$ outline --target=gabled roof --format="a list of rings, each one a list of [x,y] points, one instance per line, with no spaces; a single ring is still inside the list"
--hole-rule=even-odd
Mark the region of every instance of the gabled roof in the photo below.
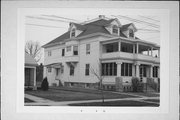
[[[25,54],[25,65],[27,65],[38,66],[37,62],[35,60],[30,54],[26,53]]]
[[[110,33],[105,27],[109,25],[110,25],[110,23],[118,19],[108,19],[110,20],[104,19],[98,19],[100,20],[93,21],[89,23],[83,24],[71,23],[69,24],[73,24],[75,25],[77,29],[82,31],[82,33],[81,33],[76,37],[82,37],[90,34],[97,33],[102,33],[110,35]],[[70,38],[70,31],[67,32],[53,40],[43,46],[44,47],[48,46],[49,45],[58,43]],[[129,26],[133,24],[134,23],[130,23],[130,24],[123,25],[121,28],[120,35],[121,37],[125,37],[127,38],[122,32],[122,30],[124,30],[128,28]]]
[[[122,25],[121,30],[123,31],[128,29],[129,26],[130,28],[131,24],[134,28],[136,32],[137,30],[134,24],[133,23],[129,23],[129,24]]]

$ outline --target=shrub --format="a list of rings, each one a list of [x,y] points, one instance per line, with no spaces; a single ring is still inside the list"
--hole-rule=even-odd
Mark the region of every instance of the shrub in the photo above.
[[[42,82],[41,87],[42,90],[47,91],[49,88],[49,84],[47,78],[48,77],[45,77]]]
[[[138,92],[138,88],[140,85],[140,83],[139,78],[135,77],[133,77],[132,80],[132,84],[133,92]]]

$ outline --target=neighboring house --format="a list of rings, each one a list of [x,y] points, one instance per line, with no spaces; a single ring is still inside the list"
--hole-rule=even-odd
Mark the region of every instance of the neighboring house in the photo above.
[[[30,54],[26,53],[25,54],[25,88],[33,88],[35,91],[36,87],[36,66],[38,66],[37,62],[35,60]]]
[[[94,87],[99,81],[95,75],[90,71],[93,69],[98,72],[104,77],[103,81],[103,85],[108,89],[114,89],[116,82],[116,77],[122,77],[123,83],[127,83],[131,84],[131,78],[134,76],[139,77],[145,83],[147,82],[147,78],[154,78],[156,83],[159,77],[160,57],[160,46],[154,43],[146,41],[140,39],[135,36],[137,29],[133,23],[122,25],[118,19],[110,19],[100,14],[99,18],[92,20],[88,22],[79,24],[77,23],[70,23],[68,31],[62,35],[51,41],[43,46],[45,54],[44,64],[45,64],[44,76],[47,76],[50,85],[59,85],[59,83],[65,86],[79,86],[88,88],[90,87]],[[99,67],[103,70],[101,72]]]

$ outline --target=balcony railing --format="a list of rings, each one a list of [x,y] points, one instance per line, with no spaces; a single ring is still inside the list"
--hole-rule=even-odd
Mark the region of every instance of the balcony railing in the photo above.
[[[123,58],[135,60],[144,60],[158,62],[160,61],[160,58],[159,57],[155,57],[147,55],[140,54],[136,54],[123,52],[112,52],[110,53],[102,53],[101,58],[104,59],[119,58]]]

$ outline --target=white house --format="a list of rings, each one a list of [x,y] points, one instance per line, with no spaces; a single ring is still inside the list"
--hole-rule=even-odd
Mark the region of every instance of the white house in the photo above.
[[[133,23],[122,25],[118,19],[109,19],[102,15],[101,14],[98,18],[85,23],[77,24],[79,23],[70,23],[68,31],[62,35],[51,41],[43,46],[45,53],[44,62],[45,66],[44,75],[47,76],[50,85],[59,85],[60,83],[65,86],[95,87],[97,82],[99,81],[95,75],[91,71],[92,69],[104,76],[103,85],[109,88],[114,88],[116,83],[116,77],[121,77],[124,83],[131,84],[131,78],[134,76],[139,77],[144,83],[147,82],[147,78],[153,78],[156,82],[159,77],[160,57],[160,46],[152,42],[145,41],[140,39],[135,36],[137,29]],[[100,72],[100,66],[103,69]]]

